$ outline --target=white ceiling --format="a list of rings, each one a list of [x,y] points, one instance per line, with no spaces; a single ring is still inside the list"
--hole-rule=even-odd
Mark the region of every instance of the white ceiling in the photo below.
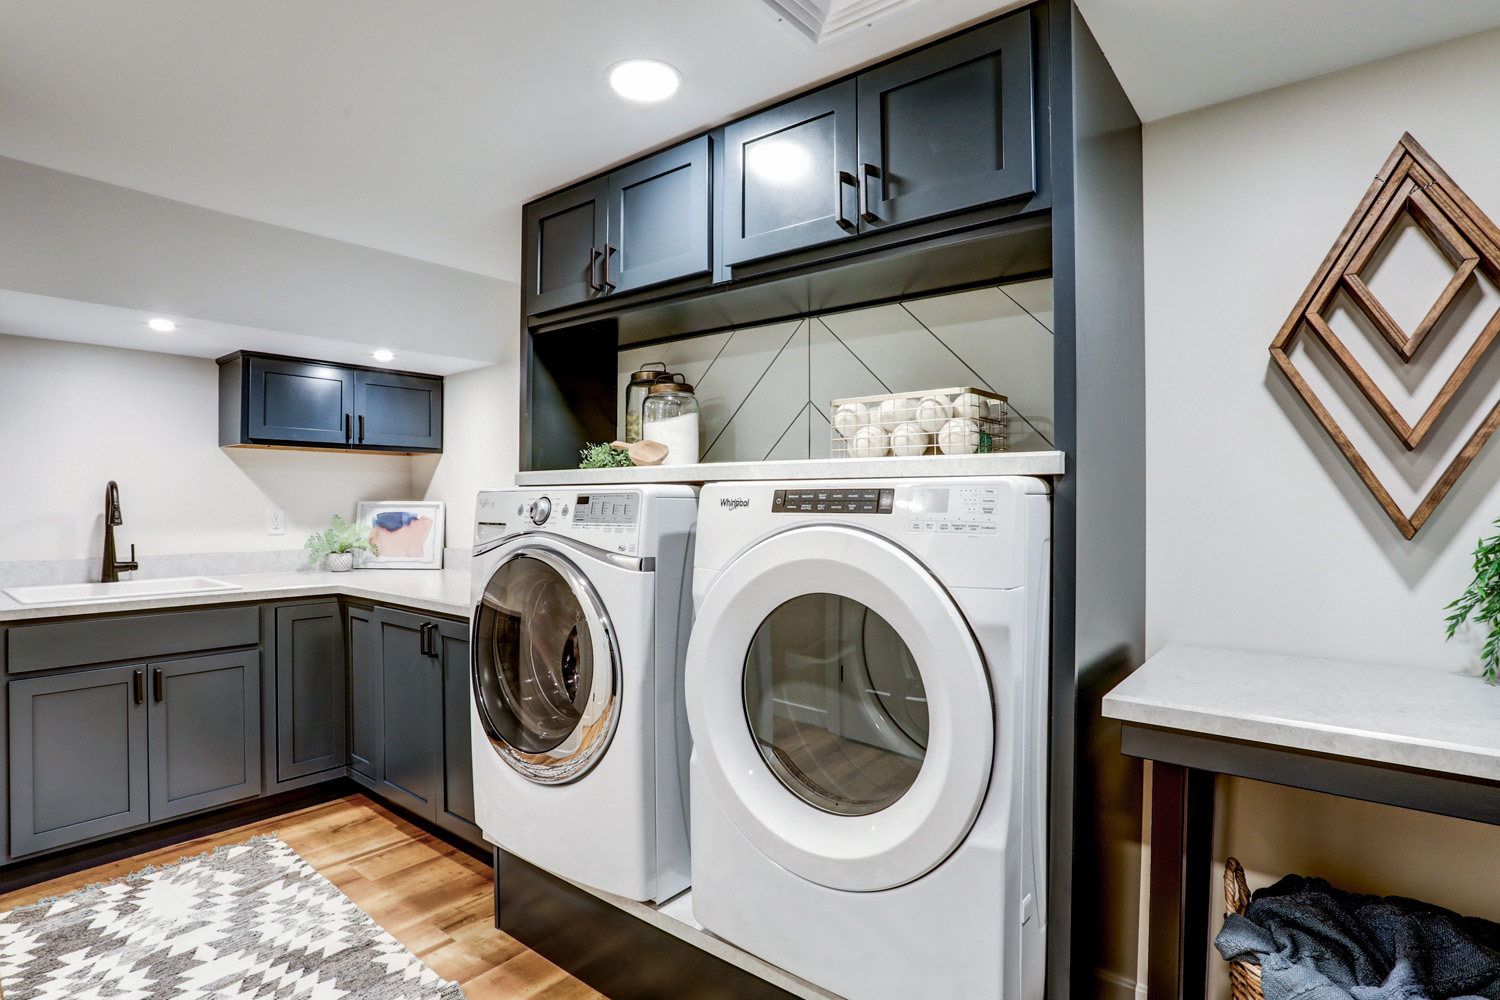
[[[192,0],[5,0],[0,5],[0,154],[217,210],[505,279],[518,280],[520,205],[536,195],[766,102],[1014,5],[1006,0],[935,0],[820,47],[778,20],[760,0]],[[605,69],[622,58],[659,57],[681,69],[685,82],[678,96],[658,106],[629,105],[607,90]]]
[[[1151,121],[1500,26],[1500,3],[1495,0],[1075,0],[1142,120]]]

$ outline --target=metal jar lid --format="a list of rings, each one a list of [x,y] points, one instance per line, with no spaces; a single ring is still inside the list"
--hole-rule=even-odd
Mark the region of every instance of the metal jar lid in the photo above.
[[[645,364],[642,369],[631,374],[629,381],[633,383],[652,383],[664,377],[670,377],[664,362],[653,362]]]
[[[693,394],[693,385],[680,381],[674,381],[685,377],[679,373],[674,373],[669,376],[670,380],[664,379],[656,381],[649,386],[647,390],[648,395],[652,394],[670,392],[678,392]]]

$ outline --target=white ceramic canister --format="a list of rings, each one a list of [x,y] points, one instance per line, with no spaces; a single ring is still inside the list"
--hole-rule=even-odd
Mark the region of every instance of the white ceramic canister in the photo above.
[[[677,381],[658,381],[649,387],[643,406],[642,439],[657,442],[666,446],[668,450],[662,465],[683,465],[699,463],[699,404],[691,385]],[[673,379],[682,379],[679,373]]]

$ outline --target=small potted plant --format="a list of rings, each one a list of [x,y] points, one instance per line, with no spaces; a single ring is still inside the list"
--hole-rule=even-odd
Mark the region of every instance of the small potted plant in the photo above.
[[[310,535],[306,544],[309,554],[309,563],[315,565],[320,561],[326,560],[326,568],[334,572],[343,572],[352,569],[355,549],[378,554],[377,546],[370,540],[368,530],[360,524],[351,524],[335,513],[330,528],[323,532]]]
[[[1466,620],[1484,628],[1486,635],[1481,654],[1484,679],[1493,684],[1500,680],[1500,535],[1481,539],[1474,552],[1474,577],[1463,594],[1446,608],[1453,612],[1447,619],[1447,638],[1451,639]],[[1500,528],[1500,519],[1494,524]]]

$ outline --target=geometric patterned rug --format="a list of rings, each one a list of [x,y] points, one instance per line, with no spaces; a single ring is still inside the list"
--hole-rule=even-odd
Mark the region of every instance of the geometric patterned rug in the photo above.
[[[273,834],[51,899],[0,914],[0,986],[8,1000],[465,1000],[461,987],[440,978]]]

